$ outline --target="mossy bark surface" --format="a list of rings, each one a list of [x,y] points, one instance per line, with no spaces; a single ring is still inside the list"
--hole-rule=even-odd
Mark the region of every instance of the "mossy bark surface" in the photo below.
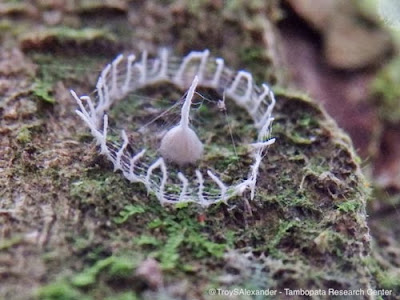
[[[229,299],[226,295],[211,295],[208,290],[241,288],[277,291],[273,299],[288,297],[286,289],[326,290],[349,290],[386,288],[398,293],[399,285],[370,254],[370,237],[366,219],[366,203],[370,189],[360,170],[360,162],[348,137],[314,100],[281,87],[290,81],[279,66],[280,41],[275,26],[282,13],[278,1],[230,1],[228,5],[218,1],[146,1],[139,3],[120,0],[103,2],[93,1],[35,1],[35,5],[26,5],[21,1],[8,1],[0,6],[0,179],[0,299]],[[148,195],[143,185],[129,183],[119,172],[113,173],[111,164],[99,154],[88,132],[75,112],[76,104],[68,92],[73,87],[80,95],[92,91],[101,69],[119,53],[137,53],[144,48],[154,53],[159,46],[169,46],[176,55],[207,48],[235,68],[245,68],[254,74],[258,83],[274,83],[277,101],[272,135],[278,140],[269,149],[262,163],[255,199],[248,202],[249,195],[232,199],[228,205],[220,203],[204,210],[193,204],[174,207],[162,207],[153,195]],[[246,127],[237,126],[235,135],[246,134]],[[134,109],[128,102],[121,110],[125,112]],[[219,120],[211,118],[219,135]],[[241,170],[231,168],[232,176],[238,176]],[[209,154],[209,164],[219,160]],[[241,295],[234,299],[259,299]]]

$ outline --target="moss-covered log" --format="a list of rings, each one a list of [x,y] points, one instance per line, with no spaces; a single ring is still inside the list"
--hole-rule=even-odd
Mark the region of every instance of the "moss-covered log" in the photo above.
[[[35,1],[35,5],[27,6],[16,0],[0,4],[0,198],[0,299],[229,299],[222,293],[213,296],[211,289],[271,290],[271,298],[286,298],[292,290],[363,290],[384,288],[398,294],[400,287],[396,274],[385,273],[376,257],[371,257],[369,230],[366,223],[366,202],[369,196],[369,186],[360,170],[360,162],[348,137],[314,100],[281,87],[289,82],[280,66],[279,48],[281,44],[274,24],[283,16],[278,1],[230,1],[226,5],[219,1],[145,1],[140,3],[118,0],[102,2],[94,1]],[[277,103],[272,134],[277,140],[263,160],[255,200],[248,202],[246,195],[230,200],[229,205],[219,204],[204,210],[193,204],[163,208],[153,195],[148,195],[142,185],[130,183],[98,154],[90,136],[74,112],[76,105],[67,90],[74,88],[83,93],[94,89],[97,76],[107,62],[120,52],[134,52],[144,48],[151,52],[167,44],[178,55],[207,48],[215,55],[223,57],[231,66],[252,71],[259,83],[265,81],[275,84]],[[135,109],[128,103],[110,113],[125,113]],[[246,134],[247,127],[236,126],[235,134]],[[234,177],[241,170],[226,168]],[[209,162],[221,161],[209,154]],[[239,295],[236,299],[259,298]],[[209,117],[210,126],[219,119]]]

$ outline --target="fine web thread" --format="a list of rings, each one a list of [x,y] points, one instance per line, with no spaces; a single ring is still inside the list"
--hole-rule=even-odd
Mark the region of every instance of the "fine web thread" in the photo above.
[[[71,93],[79,106],[76,112],[89,129],[100,149],[100,153],[106,156],[112,163],[115,171],[120,170],[126,179],[132,182],[144,184],[149,193],[154,193],[162,205],[189,202],[194,202],[204,207],[221,202],[227,203],[229,199],[242,194],[246,191],[250,191],[250,200],[254,199],[257,179],[261,162],[265,155],[266,148],[275,142],[275,138],[269,138],[273,119],[272,114],[275,103],[275,97],[269,86],[265,83],[260,86],[255,84],[251,73],[243,70],[236,72],[225,66],[224,59],[211,57],[208,50],[191,52],[183,58],[173,56],[163,47],[156,57],[150,58],[147,52],[143,52],[139,59],[134,55],[120,55],[104,68],[98,79],[95,92],[89,96],[79,96],[71,89]],[[147,155],[148,149],[135,150],[133,154],[131,149],[137,149],[134,144],[129,142],[128,134],[122,129],[120,137],[122,141],[118,144],[107,141],[108,133],[110,131],[107,112],[113,104],[123,100],[127,95],[139,89],[160,83],[168,83],[182,90],[187,90],[196,75],[198,79],[198,86],[215,90],[225,102],[225,97],[231,99],[251,116],[257,133],[257,139],[250,145],[252,162],[249,168],[247,177],[232,184],[227,184],[222,181],[221,174],[217,174],[210,169],[201,170],[197,168],[192,176],[171,168],[169,170],[167,164],[162,157],[154,158]]]

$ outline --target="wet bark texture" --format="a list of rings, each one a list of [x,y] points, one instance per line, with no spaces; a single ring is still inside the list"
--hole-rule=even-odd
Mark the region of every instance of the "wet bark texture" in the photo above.
[[[383,28],[373,10],[358,6],[356,1],[218,1],[84,1],[37,0],[27,4],[23,1],[3,1],[0,5],[0,299],[229,299],[224,295],[215,296],[208,293],[211,288],[231,289],[237,288],[281,290],[277,297],[285,299],[285,289],[384,289],[392,291],[393,300],[400,295],[400,266],[399,215],[400,140],[399,135],[399,72],[396,46],[393,35]],[[120,53],[139,53],[142,49],[154,54],[160,46],[167,46],[177,55],[184,55],[193,50],[209,49],[214,56],[222,57],[231,68],[250,70],[258,83],[266,82],[274,86],[277,99],[273,135],[278,141],[269,149],[262,166],[255,200],[248,202],[244,200],[249,195],[203,210],[195,205],[162,208],[153,195],[147,195],[143,186],[129,183],[99,154],[90,136],[75,113],[76,104],[68,92],[73,87],[80,95],[93,91],[98,76],[103,67]],[[252,299],[246,295],[236,299]],[[241,172],[234,168],[226,172]]]

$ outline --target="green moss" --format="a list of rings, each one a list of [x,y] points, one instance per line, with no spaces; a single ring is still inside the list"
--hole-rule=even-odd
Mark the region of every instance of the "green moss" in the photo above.
[[[255,80],[258,82],[264,82],[266,75],[266,67],[259,63],[265,60],[265,48],[256,46],[245,46],[239,50],[239,54],[240,60],[243,64],[249,70],[251,70]]]
[[[141,246],[145,245],[146,246],[150,246],[148,245],[155,246],[160,246],[161,242],[155,237],[151,235],[145,234],[143,234],[137,238],[134,238],[133,242],[138,245]]]
[[[131,291],[129,292],[127,292],[116,294],[112,296],[105,298],[105,300],[139,300],[138,296],[133,292]]]
[[[17,142],[17,153],[12,158],[13,168],[6,169],[5,190],[0,192],[6,206],[13,205],[16,195],[23,200],[23,210],[16,210],[16,219],[5,217],[5,231],[13,236],[43,228],[44,244],[42,248],[27,242],[4,244],[1,260],[22,252],[27,266],[34,268],[3,279],[0,289],[0,298],[15,286],[24,287],[25,279],[36,271],[44,276],[35,277],[33,284],[48,284],[39,290],[43,299],[136,299],[151,293],[150,288],[135,276],[135,269],[145,258],[154,257],[161,266],[165,289],[156,295],[174,299],[167,292],[174,289],[184,299],[202,298],[205,286],[227,287],[251,287],[279,289],[289,286],[295,288],[324,288],[332,286],[342,289],[365,287],[371,280],[360,262],[360,254],[369,250],[363,211],[366,193],[350,144],[312,101],[304,95],[295,95],[281,89],[277,96],[272,135],[278,139],[265,154],[257,181],[256,197],[251,202],[248,190],[227,204],[220,204],[204,209],[192,204],[162,207],[153,195],[148,195],[143,185],[130,183],[102,156],[95,154],[92,140],[81,133],[82,123],[76,123],[77,119],[61,108],[50,111],[56,124],[63,124],[63,131],[54,133],[60,126],[44,126],[40,135],[33,135],[38,148],[26,150]],[[159,7],[154,1],[146,5],[128,4],[129,19],[136,23],[135,30],[129,30],[126,19],[92,9],[83,13],[79,7],[62,12],[62,23],[99,28],[98,32],[60,27],[41,31],[35,25],[30,35],[23,37],[20,45],[38,66],[33,90],[43,103],[53,97],[55,109],[63,103],[53,95],[68,96],[64,88],[77,88],[78,92],[89,93],[94,89],[96,78],[110,58],[120,51],[119,44],[132,45],[146,37],[146,45],[170,44],[180,53],[193,49],[214,48],[213,53],[226,59],[232,67],[245,68],[255,74],[258,82],[269,81],[268,59],[261,37],[265,32],[257,23],[258,16],[263,15],[270,3],[257,0],[250,3],[232,2],[230,13],[218,8],[218,4],[203,2]],[[203,168],[216,167],[222,169],[226,183],[248,175],[249,157],[244,148],[236,147],[238,155],[234,155],[229,128],[237,145],[253,141],[257,133],[243,108],[228,107],[228,118],[212,107],[204,105],[193,113],[193,125],[206,140],[218,145],[213,149],[208,147]],[[114,108],[116,127],[135,130],[146,112],[151,116],[151,110],[142,110],[154,99],[167,99],[154,105],[155,109],[167,107],[185,93],[168,90],[171,98],[153,86],[143,93],[149,96],[139,107],[134,95]],[[241,265],[240,255],[236,261],[236,269],[229,265],[224,255],[229,250],[254,254],[254,261]],[[57,167],[39,171],[44,162],[57,157]],[[332,174],[341,182],[331,190],[332,178],[320,176],[325,172]],[[48,218],[52,220],[48,237],[44,235]],[[48,122],[48,115],[35,115],[31,117]],[[209,91],[200,91],[210,99],[219,99]],[[198,11],[188,11],[187,6],[201,4]],[[118,32],[118,41],[108,36],[109,31]],[[382,275],[381,280],[391,287],[391,280]],[[19,21],[10,23],[14,29],[18,27]],[[51,215],[47,214],[46,206],[51,206]],[[39,195],[31,202],[29,195]],[[14,270],[14,263],[4,271]],[[32,167],[24,169],[25,163],[30,163]],[[41,21],[36,17],[29,24]],[[227,37],[221,45],[221,36]],[[4,32],[11,27],[6,23]],[[34,151],[41,154],[27,155]],[[101,49],[105,57],[98,55]],[[21,294],[26,295],[25,286]]]
[[[74,8],[78,13],[83,14],[88,14],[92,13],[95,14],[99,12],[100,11],[104,12],[117,13],[125,13],[127,10],[127,2],[125,1],[113,1],[101,2],[94,0],[84,0],[79,2]]]
[[[53,104],[57,103],[53,96],[53,86],[50,82],[45,79],[37,79],[34,83],[32,87],[32,91],[33,95],[37,97],[38,99],[47,103]]]
[[[109,270],[107,276],[108,276],[115,279],[116,278],[127,278],[131,277],[134,269],[137,265],[139,261],[134,261],[136,260],[131,257],[126,257],[122,256],[124,257],[115,257],[112,263],[109,268]]]
[[[107,40],[111,42],[115,40],[115,37],[109,33],[105,32],[104,30],[92,28],[76,29],[65,27],[60,27],[58,28],[53,28],[46,31],[41,34],[45,35],[49,35],[54,36],[60,39],[61,41],[66,40],[72,40],[79,43],[81,41],[92,40],[100,38]]]
[[[392,291],[392,295],[398,295],[400,292],[400,277],[399,271],[395,268],[391,268],[388,270],[387,266],[385,267],[381,266],[378,260],[374,256],[369,256],[362,261],[368,268],[373,275],[377,282],[377,289],[384,289]]]
[[[377,279],[381,287],[384,289],[393,291],[393,294],[398,294],[400,291],[400,279],[399,275],[400,275],[398,271],[388,272],[382,271],[377,275]]]
[[[342,256],[342,250],[341,250],[346,242],[346,238],[342,235],[332,230],[327,229],[318,234],[318,235],[313,241],[313,242],[317,248],[321,253],[328,253],[333,254],[340,257]]]
[[[32,137],[31,131],[30,131],[29,127],[25,126],[23,127],[22,127],[18,133],[16,138],[19,143],[24,144],[29,143],[31,141]]]
[[[5,0],[4,3],[11,4],[15,4],[22,3],[25,1],[21,0]]]
[[[93,50],[100,45],[107,45],[110,47],[114,45],[116,41],[116,37],[110,32],[103,29],[89,28],[77,29],[66,27],[54,27],[52,28],[48,28],[37,31],[32,31],[21,37],[21,46],[24,51],[28,52],[35,51],[46,52],[57,51],[61,48],[65,48],[63,52],[68,54],[68,50],[78,52],[83,49],[89,50],[93,48]],[[94,53],[98,55],[99,51]]]
[[[98,261],[92,266],[84,270],[80,273],[75,275],[71,280],[72,284],[77,287],[84,287],[92,285],[96,282],[98,277],[100,273],[105,272],[107,277],[114,278],[124,278],[132,276],[132,273],[138,262],[131,257],[123,257],[111,256],[104,259]]]
[[[121,211],[118,217],[114,218],[114,222],[118,224],[121,224],[125,222],[130,217],[136,214],[143,213],[145,212],[145,207],[140,205],[129,205],[124,207],[124,210]]]
[[[89,180],[84,180],[78,181],[73,183],[70,191],[70,195],[74,198],[80,199],[80,200],[84,202],[88,201],[92,194],[99,194],[106,193],[106,188],[103,180],[87,179]]]
[[[215,257],[217,258],[221,258],[227,249],[228,248],[228,244],[222,243],[218,243],[212,242],[205,237],[204,235],[198,234],[191,234],[189,235],[188,235],[185,241],[190,247],[197,250],[194,254],[196,254],[194,256],[198,258],[203,258],[209,256]]]
[[[11,31],[13,26],[11,25],[13,25],[9,20],[5,20],[3,19],[1,20],[0,21],[0,33],[3,34],[7,33]]]
[[[267,247],[271,256],[275,258],[281,258],[285,256],[282,252],[278,250],[278,246],[281,241],[288,233],[288,232],[292,227],[296,226],[296,222],[294,221],[280,221],[277,230],[274,235],[272,239],[269,242]]]
[[[337,204],[337,209],[339,210],[347,213],[352,212],[357,212],[361,207],[361,203],[358,201],[353,200],[351,201],[347,201],[338,205]]]
[[[129,95],[123,100],[125,101],[119,101],[110,111],[110,119],[127,119],[132,116],[140,110],[143,109],[143,105],[142,101],[139,101],[142,99],[139,95],[135,94],[133,95]],[[137,128],[133,127],[129,127],[130,130],[137,130]],[[135,126],[139,125],[132,122],[131,126]],[[165,101],[161,101],[159,102],[164,104],[165,106]]]
[[[308,137],[300,136],[302,135],[298,132],[289,130],[286,132],[286,136],[292,141],[297,144],[301,144],[308,145],[312,144],[315,140],[316,139],[312,137]]]
[[[148,224],[148,228],[153,229],[158,228],[169,233],[169,235],[165,242],[154,252],[156,257],[160,257],[163,267],[169,269],[167,268],[177,263],[180,256],[178,253],[182,253],[183,249],[190,249],[189,255],[198,258],[204,258],[210,256],[221,258],[225,250],[231,242],[232,238],[230,240],[226,240],[227,243],[216,243],[212,241],[204,234],[202,225],[194,219],[192,213],[186,215],[191,209],[190,207],[177,211],[177,218],[164,214],[162,219],[157,219],[152,221]],[[141,240],[143,244],[143,238]],[[167,255],[164,253],[170,253]]]
[[[96,261],[93,265],[85,269],[81,272],[64,278],[53,283],[43,286],[37,293],[38,299],[49,300],[56,300],[60,299],[65,300],[91,299],[97,299],[96,293],[93,293],[93,298],[90,293],[85,292],[85,288],[92,286],[101,281],[100,277],[102,277],[106,280],[122,280],[125,278],[131,278],[133,275],[133,271],[136,267],[138,263],[138,257],[116,256],[112,256]],[[115,292],[109,291],[105,291],[101,298],[106,298],[107,294],[111,294],[113,298],[111,299],[137,299],[135,292],[126,292],[115,295]]]
[[[210,266],[224,266],[223,256],[227,249],[246,248],[267,253],[271,259],[286,260],[300,259],[307,265],[310,251],[314,257],[323,256],[335,257],[339,265],[348,263],[343,252],[349,247],[351,239],[331,230],[330,225],[335,222],[327,212],[335,211],[337,215],[345,217],[348,212],[358,213],[363,204],[362,199],[355,199],[346,192],[348,185],[355,185],[358,177],[348,176],[347,156],[343,158],[343,143],[327,143],[326,130],[318,130],[321,126],[319,120],[322,116],[316,107],[301,99],[280,96],[276,124],[284,130],[274,131],[279,147],[271,147],[262,169],[269,174],[260,175],[257,197],[250,205],[254,216],[249,218],[240,200],[231,201],[238,206],[230,213],[225,210],[225,205],[214,206],[204,212],[195,205],[187,204],[177,207],[161,207],[154,197],[148,198],[144,189],[138,190],[139,185],[129,183],[118,173],[113,173],[104,166],[89,167],[71,189],[71,195],[81,209],[95,212],[95,216],[104,222],[115,219],[120,221],[112,222],[113,233],[108,238],[116,244],[123,244],[125,248],[158,260],[165,275],[175,278],[185,277],[197,270],[209,270]],[[111,264],[98,270],[96,264],[83,270],[79,277],[85,286],[95,286],[111,273]],[[333,178],[321,176],[328,172],[334,172],[342,177],[341,182],[337,187],[339,195],[347,196],[350,203],[337,201],[328,190]],[[314,135],[319,143],[300,144],[287,136],[287,127],[299,130],[303,136]],[[323,271],[316,277],[306,277],[320,284],[325,280]],[[243,217],[250,224],[246,230],[237,227],[236,222],[243,223]],[[205,221],[200,222],[197,218],[199,214],[205,216]],[[283,118],[282,109],[291,118]],[[232,155],[226,155],[227,160],[232,159]],[[309,264],[307,268],[314,270]],[[228,175],[235,171],[229,170]]]
[[[23,14],[28,12],[28,10],[25,3],[22,2],[24,1],[14,0],[12,1],[5,1],[5,3],[2,3],[1,11],[1,15],[4,16],[10,16]]]
[[[65,281],[60,281],[50,284],[46,285],[42,287],[38,290],[37,295],[38,299],[43,300],[91,300],[92,298],[86,295],[85,295]]]
[[[0,243],[0,250],[5,250],[14,246],[18,244],[23,240],[22,237],[18,236],[14,236],[13,238],[7,239],[3,239]]]
[[[57,101],[55,97],[55,92],[56,84],[61,81],[67,83],[72,80],[76,86],[77,82],[77,78],[82,78],[83,81],[86,76],[94,71],[98,69],[99,60],[89,56],[83,55],[76,57],[60,56],[37,53],[32,53],[32,59],[39,67],[37,71],[32,85],[30,91],[35,98],[45,103],[55,105]],[[87,85],[87,81],[80,84]]]
[[[162,249],[156,256],[160,258],[161,263],[161,267],[165,270],[170,270],[176,268],[180,258],[180,254],[178,250],[184,240],[184,232],[175,232],[168,237],[164,247]]]
[[[94,284],[96,282],[96,278],[99,273],[104,269],[109,266],[114,262],[115,258],[111,256],[105,259],[96,262],[96,264],[80,273],[76,275],[72,278],[72,284],[78,287],[82,287]]]
[[[39,66],[38,75],[39,79],[48,82],[54,83],[58,81],[72,81],[76,84],[82,79],[82,83],[88,83],[83,80],[88,74],[100,71],[100,67],[105,62],[104,59],[99,58],[85,54],[71,57],[69,56],[34,52],[30,54],[33,61]]]
[[[399,88],[400,82],[400,59],[396,58],[390,62],[387,66],[380,71],[375,79],[372,83],[371,88],[373,96],[373,100],[376,102],[381,118],[388,121],[393,122],[398,122],[400,119],[400,92]]]

